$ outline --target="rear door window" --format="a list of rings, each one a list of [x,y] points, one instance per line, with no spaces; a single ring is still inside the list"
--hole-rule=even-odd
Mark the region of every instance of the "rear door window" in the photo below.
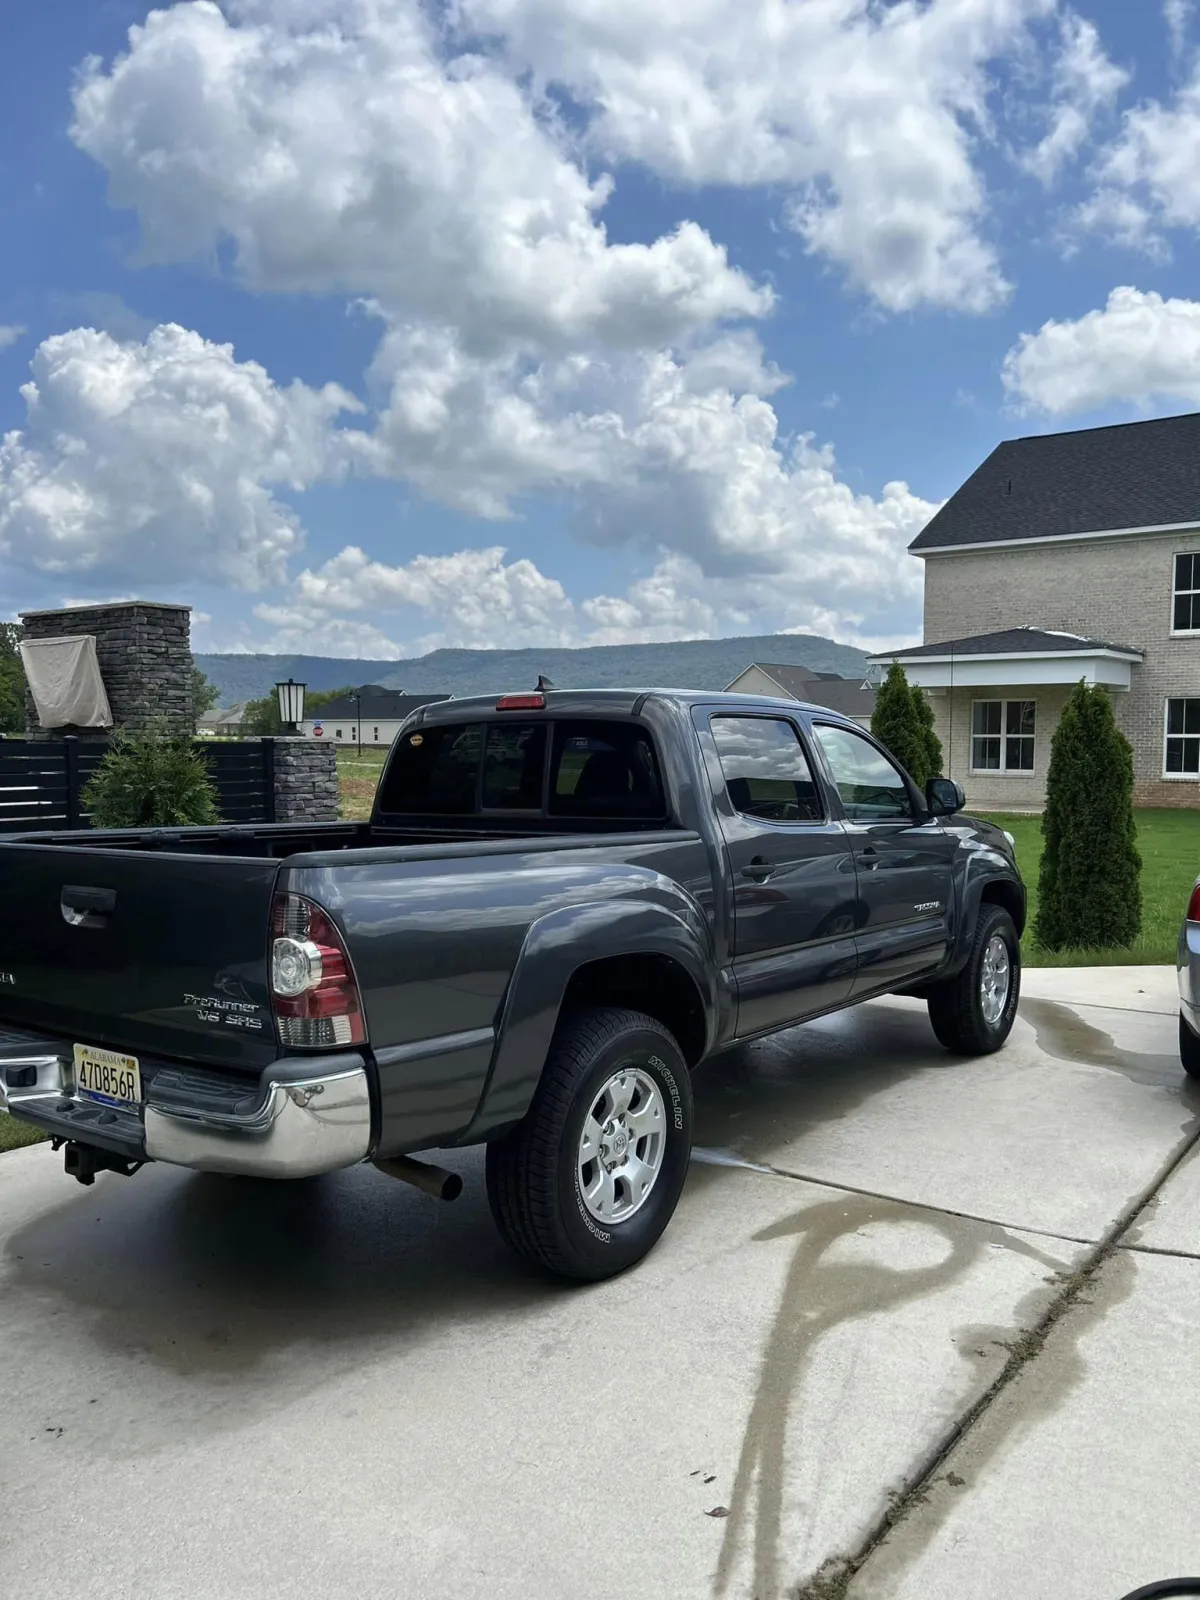
[[[743,815],[764,820],[784,822],[812,822],[824,819],[824,805],[795,726],[780,718],[720,715],[711,718],[711,727],[731,803]]]

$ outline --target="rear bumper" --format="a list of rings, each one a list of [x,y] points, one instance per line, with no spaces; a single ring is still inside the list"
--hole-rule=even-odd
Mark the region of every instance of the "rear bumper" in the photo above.
[[[367,1157],[371,1142],[370,1085],[362,1059],[354,1055],[283,1059],[267,1069],[257,1083],[235,1084],[197,1069],[160,1071],[147,1083],[145,1104],[135,1108],[108,1107],[76,1094],[71,1046],[6,1029],[0,1040],[0,1108],[58,1138],[101,1148],[133,1161],[157,1160],[199,1170],[277,1178],[305,1177],[356,1164]]]

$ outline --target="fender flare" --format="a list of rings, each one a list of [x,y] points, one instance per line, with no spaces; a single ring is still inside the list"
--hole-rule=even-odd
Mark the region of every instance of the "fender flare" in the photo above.
[[[496,1043],[476,1113],[459,1143],[473,1144],[519,1121],[528,1109],[540,1078],[569,984],[576,971],[593,961],[616,956],[659,955],[677,962],[695,986],[705,1014],[707,1048],[714,1044],[717,1003],[715,964],[706,922],[689,898],[680,893],[677,907],[626,899],[586,902],[559,908],[536,920],[530,927],[513,970],[497,1028]]]
[[[968,958],[985,892],[991,886],[1002,885],[1005,898],[988,896],[1008,909],[1019,905],[1020,914],[1014,917],[1019,935],[1023,932],[1026,918],[1027,894],[1023,884],[1004,864],[999,871],[995,867],[1003,862],[1003,858],[993,855],[989,861],[976,857],[968,869],[961,893],[961,910],[953,952],[947,971],[952,974],[958,972]]]

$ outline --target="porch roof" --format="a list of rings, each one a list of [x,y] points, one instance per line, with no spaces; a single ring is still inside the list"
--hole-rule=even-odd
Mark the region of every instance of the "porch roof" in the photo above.
[[[1144,652],[1136,647],[1093,639],[1062,631],[1023,627],[930,643],[870,656],[871,665],[883,666],[899,661],[910,680],[925,688],[1044,684],[1073,684],[1081,679],[1116,689],[1130,689],[1132,669],[1144,659]]]

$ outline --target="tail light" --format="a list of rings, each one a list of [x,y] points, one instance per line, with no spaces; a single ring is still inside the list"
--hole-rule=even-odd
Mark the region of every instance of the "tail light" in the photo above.
[[[1187,912],[1187,920],[1193,922],[1200,922],[1200,881],[1194,888],[1191,896]]]
[[[495,709],[499,711],[510,710],[522,710],[545,709],[545,699],[544,694],[540,693],[512,694],[500,697],[495,704]]]
[[[272,906],[271,989],[279,1039],[284,1046],[319,1049],[364,1042],[366,1034],[359,991],[344,943],[330,917],[318,905],[297,894],[277,893]]]

